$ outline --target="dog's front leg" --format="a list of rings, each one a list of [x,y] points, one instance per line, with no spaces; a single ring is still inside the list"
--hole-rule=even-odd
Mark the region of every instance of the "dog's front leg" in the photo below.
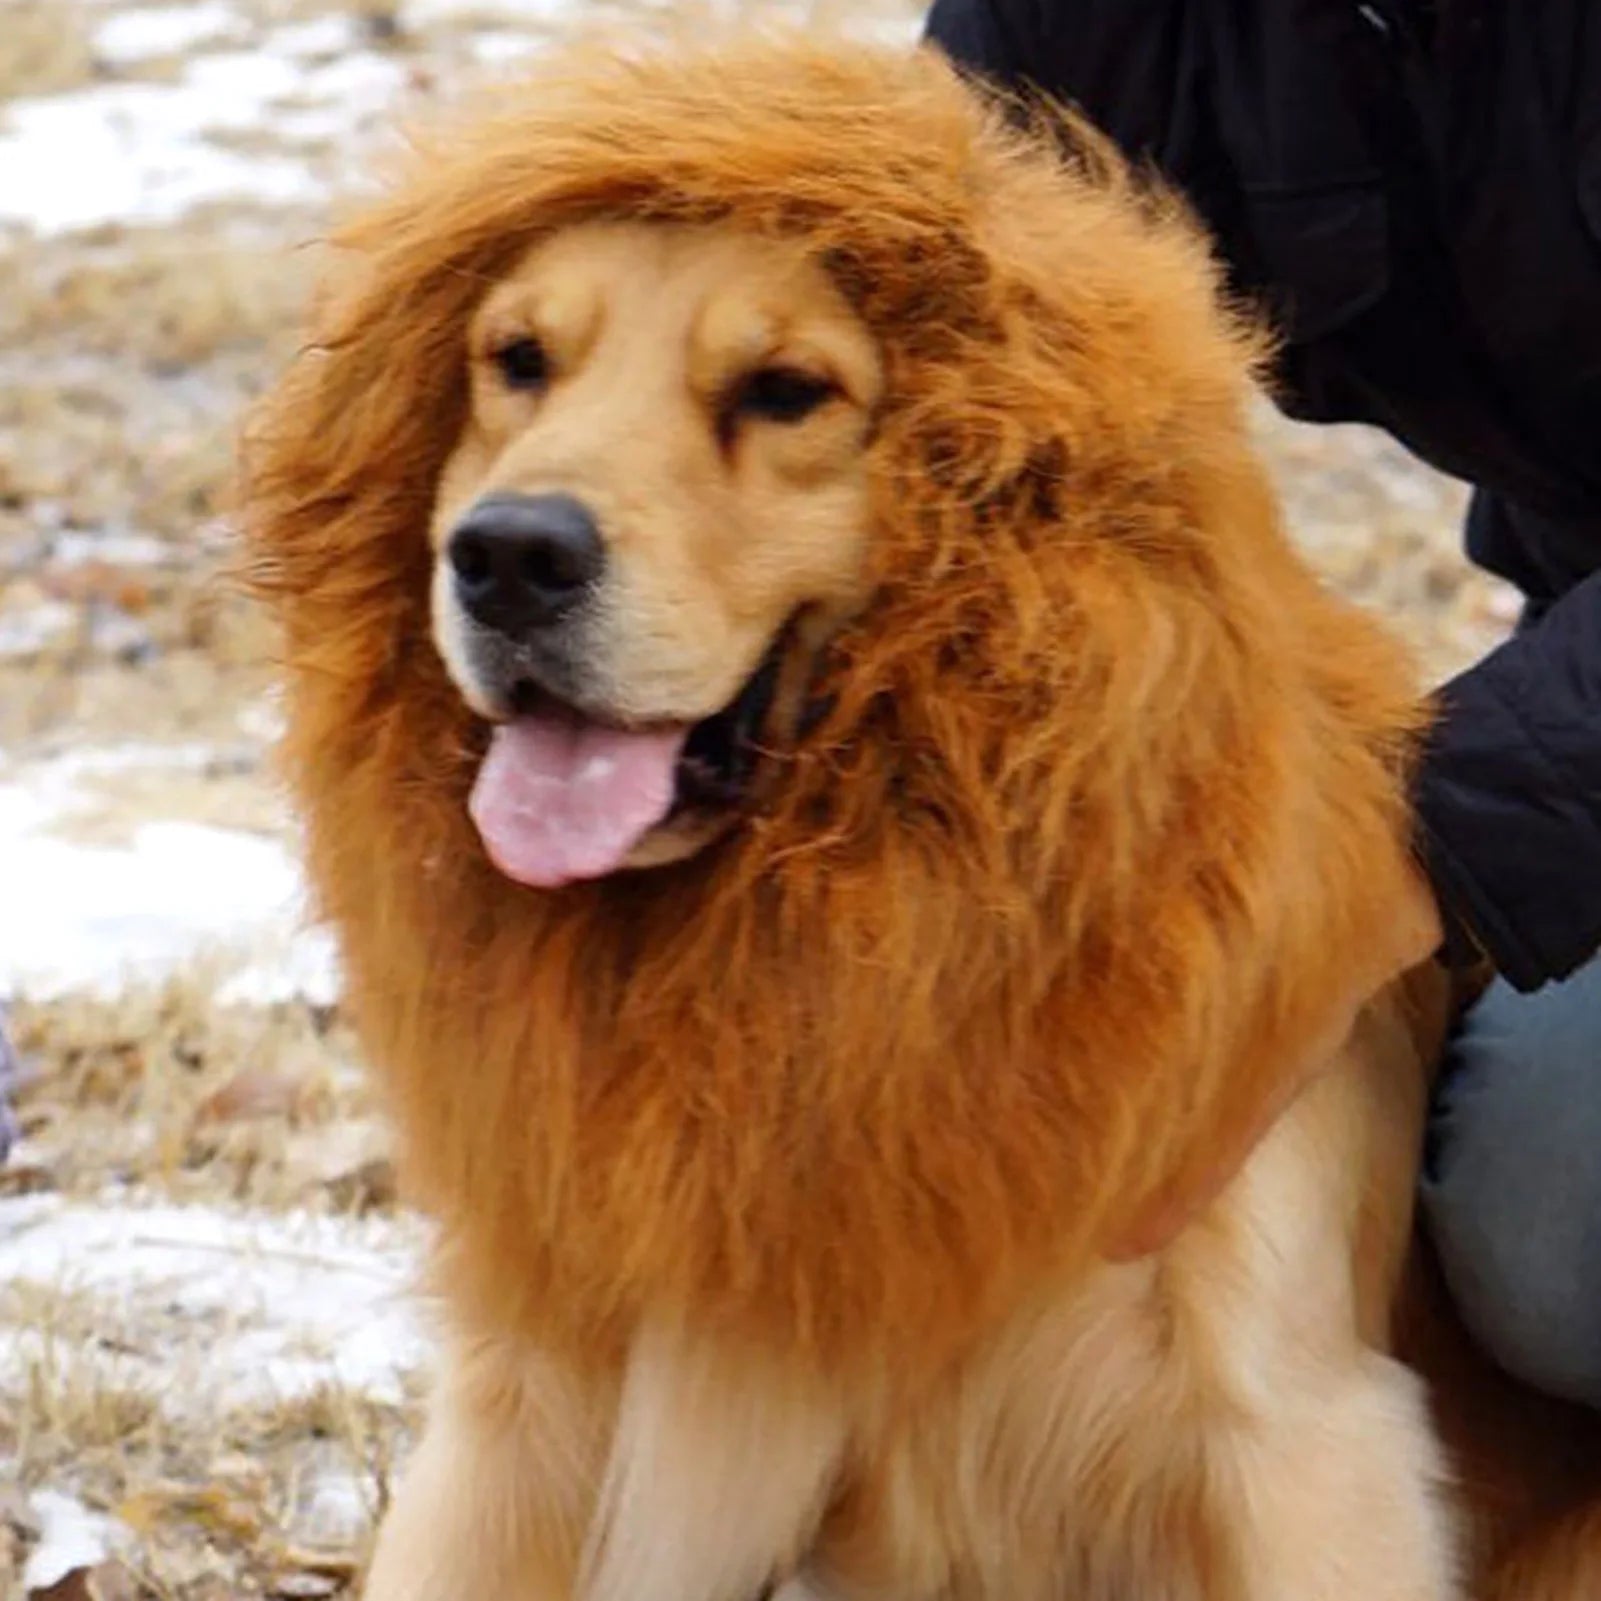
[[[737,1347],[680,1330],[646,1329],[635,1339],[618,1403],[609,1460],[579,1590],[587,1601],[746,1601],[794,1570],[813,1538],[838,1474],[846,1435],[844,1402],[830,1383],[752,1344]]]
[[[1220,1479],[1235,1486],[1218,1498],[1226,1514],[1223,1532],[1238,1554],[1237,1594],[1251,1601],[1457,1601],[1462,1595],[1443,1464],[1430,1430],[1420,1388],[1413,1377],[1383,1356],[1368,1354],[1319,1398],[1220,1436],[1210,1466]]]
[[[1405,1041],[1390,1024],[1370,1019],[1340,1067],[1311,1088],[1260,1147],[1208,1219],[1177,1241],[1157,1275],[1165,1293],[1163,1314],[1186,1335],[1176,1348],[1190,1374],[1188,1408],[1199,1424],[1194,1443],[1216,1524],[1216,1550],[1233,1553],[1236,1576],[1225,1593],[1251,1601],[1456,1601],[1461,1595],[1456,1530],[1445,1462],[1418,1379],[1381,1349],[1394,1262],[1406,1239],[1416,1138]]]
[[[381,1527],[365,1588],[366,1601],[569,1601],[604,1459],[610,1399],[549,1358],[512,1340],[464,1341],[448,1360],[430,1409],[425,1431]]]

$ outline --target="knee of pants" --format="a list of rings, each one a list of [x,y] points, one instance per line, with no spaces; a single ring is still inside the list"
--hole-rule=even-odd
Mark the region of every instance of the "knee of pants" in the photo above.
[[[1546,1392],[1601,1408],[1601,964],[1593,964],[1562,984],[1523,996],[1498,981],[1468,1014],[1451,1048],[1432,1118],[1430,1160],[1421,1193],[1424,1213],[1461,1316],[1490,1355],[1511,1374]]]

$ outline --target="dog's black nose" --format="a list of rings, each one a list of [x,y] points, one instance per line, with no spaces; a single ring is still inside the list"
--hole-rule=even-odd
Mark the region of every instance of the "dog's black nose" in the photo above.
[[[557,622],[603,574],[604,551],[596,522],[581,502],[567,494],[524,495],[495,493],[476,502],[457,525],[447,546],[457,594],[466,612],[480,623],[515,638]]]

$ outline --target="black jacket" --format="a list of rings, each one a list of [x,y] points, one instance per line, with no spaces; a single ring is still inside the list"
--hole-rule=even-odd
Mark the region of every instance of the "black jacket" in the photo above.
[[[1377,423],[1433,464],[1478,486],[1466,530],[1469,554],[1529,597],[1525,625],[1514,638],[1442,690],[1443,713],[1419,782],[1418,807],[1431,874],[1459,946],[1464,924],[1514,985],[1527,990],[1566,974],[1601,948],[1601,2],[1583,0],[937,0],[928,34],[961,64],[1012,86],[1025,81],[1076,104],[1131,154],[1150,159],[1184,190],[1214,231],[1239,286],[1272,306],[1285,336],[1281,402],[1296,417]]]

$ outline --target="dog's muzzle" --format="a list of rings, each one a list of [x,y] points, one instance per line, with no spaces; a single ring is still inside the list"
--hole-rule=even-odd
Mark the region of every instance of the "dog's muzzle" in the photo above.
[[[497,492],[476,502],[452,531],[447,550],[456,598],[469,619],[517,647],[528,646],[547,630],[562,624],[603,578],[606,562],[604,546],[594,518],[579,500],[567,494],[525,495]]]

